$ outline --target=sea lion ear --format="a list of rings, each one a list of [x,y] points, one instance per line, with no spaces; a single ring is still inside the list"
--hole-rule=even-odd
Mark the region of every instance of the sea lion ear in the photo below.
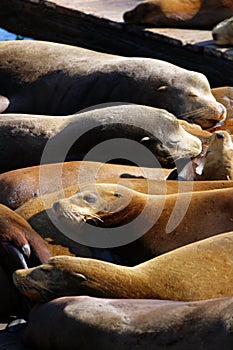
[[[156,90],[159,91],[166,91],[168,88],[168,86],[161,86]]]
[[[80,283],[86,281],[87,281],[87,279],[85,275],[75,272],[72,272],[73,276],[75,276],[75,278],[79,280]]]

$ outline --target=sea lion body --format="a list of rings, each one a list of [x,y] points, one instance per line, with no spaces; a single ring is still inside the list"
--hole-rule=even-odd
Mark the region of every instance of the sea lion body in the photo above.
[[[20,292],[35,302],[45,302],[61,296],[87,295],[97,297],[139,299],[164,299],[186,301],[193,301],[231,296],[233,292],[232,278],[233,268],[232,254],[233,244],[233,233],[229,232],[202,240],[177,249],[150,260],[134,267],[125,267],[93,259],[79,258],[60,256],[50,258],[49,262],[40,266],[26,270],[17,270],[13,275],[14,283]]]
[[[220,45],[225,46],[233,45],[233,17],[230,17],[219,23],[213,28],[212,33],[213,38],[216,45]],[[232,12],[230,15],[231,16],[233,16]]]
[[[16,209],[28,201],[42,195],[58,191],[64,188],[86,182],[100,181],[106,179],[118,178],[118,182],[122,176],[122,182],[124,177],[143,177],[148,179],[165,180],[171,172],[171,169],[161,168],[145,168],[133,166],[120,165],[86,161],[73,161],[69,162],[50,164],[46,164],[19,169],[0,174],[0,202],[12,209]]]
[[[134,300],[104,299],[82,296],[80,297],[67,297],[59,298],[34,308],[29,315],[29,321],[23,337],[24,344],[36,350],[48,350],[53,349],[66,350],[69,343],[69,350],[75,350],[79,347],[83,350],[90,350],[94,348],[110,350],[120,349],[125,350],[132,349],[139,350],[150,349],[163,350],[166,346],[172,350],[191,349],[218,350],[222,347],[226,350],[232,350],[232,323],[233,303],[232,298],[224,298],[194,302],[179,302],[159,300]]]
[[[202,174],[203,180],[233,180],[233,143],[230,135],[225,131],[215,131],[212,136],[208,149],[204,159],[203,173]]]
[[[27,220],[34,229],[41,235],[51,251],[52,256],[63,255],[91,257],[114,262],[132,265],[136,262],[147,260],[152,257],[154,253],[161,254],[160,246],[161,242],[165,242],[162,246],[162,253],[168,240],[168,250],[173,248],[190,242],[196,239],[195,227],[189,236],[186,231],[183,233],[184,228],[182,224],[175,234],[175,237],[166,234],[165,230],[168,219],[176,200],[178,196],[167,202],[156,229],[158,232],[153,235],[151,231],[149,240],[136,241],[136,244],[130,244],[125,248],[115,249],[106,249],[87,247],[82,245],[63,234],[59,230],[53,223],[55,223],[52,219],[51,214],[53,203],[63,198],[72,196],[79,190],[78,186],[72,186],[61,191],[45,195],[29,201],[17,209],[16,212]],[[152,181],[144,179],[115,179],[111,179],[111,183],[117,183],[141,192],[160,195],[185,192],[194,191],[208,191],[219,188],[227,188],[233,186],[233,181],[197,181],[193,183],[188,182],[170,181]],[[156,250],[150,249],[151,243],[158,238],[158,245]],[[193,222],[194,218],[190,209],[187,221],[188,225]],[[163,203],[161,196],[157,205],[162,207]],[[208,236],[212,231],[211,225],[208,229]],[[202,239],[202,231],[197,238]],[[204,203],[203,208],[207,204],[208,198]],[[209,221],[215,220],[215,218],[210,217]],[[159,232],[165,232],[160,237]],[[172,247],[170,244],[173,239],[174,241]],[[110,181],[106,179],[106,184]],[[217,231],[221,229],[219,225]],[[201,222],[202,218],[197,219]],[[119,218],[119,225],[121,220]],[[175,238],[176,236],[181,238]]]
[[[148,0],[139,4],[133,9],[124,13],[124,20],[129,23],[148,25],[158,27],[169,27],[188,28],[207,29],[211,29],[220,21],[233,15],[233,6],[231,1],[221,0],[192,0],[194,1],[186,0],[172,0],[168,1],[164,0]]]
[[[186,70],[163,61],[146,58],[130,58],[110,55],[67,45],[36,41],[0,42],[0,73],[1,85],[0,94],[9,100],[9,105],[4,113],[24,113],[54,115],[68,115],[89,107],[103,103],[116,102],[122,102],[135,103],[165,109],[180,118],[195,122],[204,127],[213,125],[223,118],[225,113],[221,105],[217,103],[210,91],[210,87],[206,77],[199,73]]]
[[[3,144],[0,154],[2,161],[1,172],[26,166],[60,162],[67,160],[81,160],[86,156],[87,160],[99,161],[104,162],[123,158],[138,165],[156,167],[160,166],[173,167],[175,159],[193,157],[201,153],[201,141],[185,131],[173,115],[164,110],[138,105],[116,105],[116,106],[101,108],[89,111],[72,116],[56,117],[51,116],[15,115],[1,116],[0,121],[0,133]]]
[[[117,253],[124,265],[134,265],[176,248],[220,233],[229,231],[233,229],[232,218],[232,188],[208,191],[179,193],[168,195],[147,195],[131,190],[119,185],[103,184],[94,185],[88,185],[69,198],[60,200],[54,203],[50,216],[58,228],[68,237],[80,243],[95,247],[114,248],[113,251]],[[106,235],[105,240],[102,241],[99,231]],[[103,229],[98,231],[98,227]]]

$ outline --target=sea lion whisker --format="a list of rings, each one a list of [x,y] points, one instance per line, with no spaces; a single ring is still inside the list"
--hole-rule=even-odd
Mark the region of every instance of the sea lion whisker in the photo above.
[[[92,218],[94,218],[98,220],[103,223],[104,222],[98,215],[91,213],[93,214],[88,215]]]
[[[64,218],[65,216],[68,220],[69,219],[73,221],[75,218],[73,214],[69,211],[65,210],[66,211],[63,211]]]
[[[204,112],[208,109],[205,107],[201,107],[203,108],[196,109],[196,110],[184,113],[181,114],[176,117],[187,117],[191,116],[190,117],[194,116],[199,115],[200,112]]]

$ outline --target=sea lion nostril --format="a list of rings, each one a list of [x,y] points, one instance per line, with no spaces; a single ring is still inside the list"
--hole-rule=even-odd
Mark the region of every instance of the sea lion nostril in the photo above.
[[[216,40],[218,39],[218,34],[214,33],[212,33],[213,39]]]
[[[86,222],[88,224],[93,225],[91,226],[96,226],[96,222],[92,219],[87,219]]]
[[[59,210],[60,205],[58,201],[56,202],[54,202],[53,207],[53,208],[55,211]]]

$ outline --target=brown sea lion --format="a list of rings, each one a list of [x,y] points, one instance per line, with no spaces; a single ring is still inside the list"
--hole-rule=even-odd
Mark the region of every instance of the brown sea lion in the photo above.
[[[202,174],[203,180],[233,180],[233,144],[231,136],[228,132],[221,130],[223,131],[217,131],[213,133],[211,140],[204,159],[203,171]]]
[[[149,25],[159,27],[197,28],[200,29],[211,29],[219,22],[233,15],[233,6],[232,1],[226,0],[168,0],[149,0],[138,4],[135,8],[124,13],[123,17],[125,21],[129,23]]]
[[[211,91],[217,101],[224,105],[226,109],[227,113],[225,122],[229,119],[233,119],[233,87],[229,86],[223,86],[225,87],[220,87],[211,89]]]
[[[233,45],[233,17],[232,17],[229,16],[233,16],[233,15],[231,12],[228,17],[230,17],[222,21],[215,26],[212,31],[212,35],[214,40],[214,43],[217,45],[226,46]]]
[[[90,184],[83,188],[72,197],[58,201],[56,196],[50,195],[30,201],[21,207],[16,212],[23,216],[32,226],[51,246],[52,255],[58,255],[60,249],[60,254],[64,254],[64,245],[72,254],[73,246],[77,249],[74,255],[81,256],[77,244],[84,244],[94,249],[104,248],[115,254],[121,263],[127,265],[133,265],[192,242],[223,232],[233,230],[232,215],[232,188],[194,192],[179,193],[163,196],[162,191],[166,191],[166,183],[161,185],[161,195],[149,195],[138,192],[120,185],[108,184]],[[190,191],[190,184],[179,181],[177,191]],[[57,201],[51,209],[51,203]],[[66,239],[66,243],[60,240]]]
[[[232,252],[233,246],[233,231],[190,244],[155,258],[134,267],[125,267],[93,259],[80,258],[61,256],[50,258],[48,263],[34,268],[14,271],[13,279],[16,286],[20,292],[34,302],[45,302],[61,296],[89,295],[94,297],[145,299],[164,299],[186,301],[193,301],[231,296],[233,292],[233,286],[232,282],[233,268]]]
[[[0,316],[5,315],[9,315],[17,311],[22,303],[16,290],[12,283],[12,280],[11,276],[14,271],[20,268],[25,268],[39,265],[47,261],[51,255],[50,251],[43,240],[23,218],[8,208],[0,204],[0,286],[1,284],[0,293]]]
[[[174,350],[189,349],[218,350],[222,348],[226,350],[232,350],[232,328],[233,298],[223,298],[193,302],[182,302],[163,300],[145,300],[92,298],[87,296],[79,297],[67,297],[59,298],[34,308],[29,315],[29,322],[23,337],[24,344],[35,350],[66,350],[69,343],[69,350],[92,350],[92,348],[114,350],[126,350],[130,349],[141,350],[150,349],[163,350],[167,348]]]
[[[171,169],[161,168],[145,168],[133,166],[120,165],[86,161],[73,161],[75,162],[70,162],[51,164],[47,164],[15,170],[1,174],[0,175],[0,202],[14,210],[26,202],[43,194],[55,192],[67,187],[88,182],[106,179],[119,178],[118,181],[122,178],[133,177],[143,177],[148,179],[165,180],[171,172]]]
[[[97,104],[113,102],[128,102],[166,109],[178,117],[199,124],[205,128],[215,124],[226,115],[221,104],[217,103],[210,91],[210,87],[206,77],[199,73],[186,70],[166,62],[154,59],[122,57],[92,51],[76,47],[54,43],[35,41],[0,42],[0,78],[1,82],[0,95],[7,97],[10,105],[5,109],[4,113],[24,113],[54,115],[68,115]]]
[[[51,254],[49,250],[46,246],[42,238],[37,234],[26,220],[15,212],[5,206],[0,204],[0,265],[5,268],[3,269],[11,274],[15,270],[19,268],[25,268],[35,266],[47,261]]]
[[[201,151],[201,143],[199,139],[186,132],[179,123],[176,117],[164,110],[151,107],[129,104],[101,108],[70,116],[59,117],[49,116],[23,115],[17,114],[0,117],[0,133],[2,144],[0,151],[1,164],[0,171],[4,171],[27,166],[49,163],[62,162],[66,160],[88,160],[105,162],[120,158],[119,163],[125,162],[152,167],[174,167],[174,161],[181,158],[196,157]]]

